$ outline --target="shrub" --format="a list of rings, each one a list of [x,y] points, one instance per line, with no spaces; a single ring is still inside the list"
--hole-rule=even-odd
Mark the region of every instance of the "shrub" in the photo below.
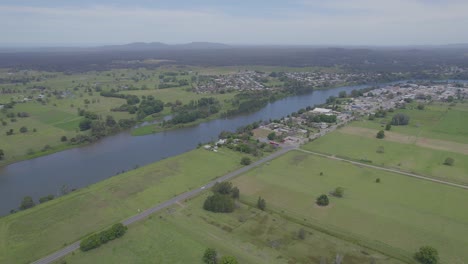
[[[385,130],[389,131],[390,129],[391,131],[391,124],[389,123],[387,123],[385,127]]]
[[[257,202],[257,206],[260,210],[264,211],[266,208],[266,203],[265,199],[264,199],[260,197],[259,197]]]
[[[220,260],[219,263],[222,264],[237,264],[239,263],[235,257],[234,256],[230,256],[226,255],[227,256],[223,256]]]
[[[450,157],[446,158],[443,164],[448,166],[452,166],[454,163],[454,159]]]
[[[338,187],[334,190],[333,194],[334,196],[342,198],[340,197],[343,197],[344,193],[344,188],[342,187]]]
[[[216,264],[217,262],[217,253],[215,249],[211,248],[207,248],[205,251],[202,259],[204,263],[209,264]]]
[[[251,164],[251,159],[248,157],[243,157],[241,160],[241,165],[242,165],[246,166]]]
[[[380,183],[381,182],[380,178],[378,178],[374,181],[377,183]]]
[[[329,199],[327,195],[323,194],[319,196],[316,201],[317,205],[322,206],[327,206],[329,203]]]
[[[25,196],[22,201],[20,207],[21,210],[23,210],[34,207],[35,205],[35,204],[31,196]]]
[[[381,139],[383,139],[385,136],[385,134],[383,130],[381,130],[377,133],[376,138]]]
[[[115,224],[110,228],[105,230],[99,233],[94,234],[82,240],[80,244],[80,249],[83,251],[87,251],[98,247],[103,244],[120,237],[124,235],[127,229],[127,227],[120,223],[116,224]]]
[[[437,250],[435,248],[428,246],[424,246],[420,248],[418,252],[415,253],[415,259],[421,263],[426,264],[437,264],[439,259]]]
[[[41,203],[43,203],[54,199],[55,198],[54,195],[51,194],[40,198],[39,201]]]
[[[23,126],[24,127],[21,127],[19,131],[22,133],[26,133],[28,131],[27,127]]]

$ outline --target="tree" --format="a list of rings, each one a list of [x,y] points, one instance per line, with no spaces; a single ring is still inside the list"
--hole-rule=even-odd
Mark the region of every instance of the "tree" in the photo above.
[[[22,133],[26,133],[28,131],[27,127],[23,126],[24,127],[21,127],[19,131]]]
[[[448,166],[452,166],[454,163],[454,159],[450,157],[447,157],[444,162],[443,164]]]
[[[34,207],[35,205],[34,201],[33,201],[32,197],[29,196],[25,196],[27,197],[24,197],[21,203],[20,208],[22,210],[23,210]]]
[[[251,159],[248,157],[243,157],[241,160],[241,165],[245,165],[246,166],[250,164],[251,164]]]
[[[438,253],[436,249],[430,246],[424,246],[420,248],[418,252],[415,253],[415,259],[424,264],[437,264],[439,259]]]
[[[378,178],[374,181],[377,183],[380,183],[381,182],[380,178]]]
[[[334,196],[342,198],[340,197],[343,197],[344,193],[344,188],[342,187],[338,187],[334,190],[333,194]]]
[[[316,201],[317,205],[322,206],[327,206],[329,203],[329,199],[327,195],[323,194],[319,196]]]
[[[214,193],[213,195],[207,197],[207,198],[204,203],[203,207],[205,210],[217,213],[229,213],[234,211],[235,206],[234,199],[229,195],[223,195],[218,193]]]
[[[4,149],[0,149],[0,160],[4,159],[5,154],[3,150]]]
[[[420,110],[424,110],[425,106],[424,104],[418,104],[417,109]]]
[[[92,120],[87,118],[86,118],[81,121],[80,120],[79,127],[81,131],[83,131],[87,130],[91,128]]]
[[[391,131],[391,124],[389,123],[387,123],[385,127],[385,130],[389,131],[390,129]]]
[[[259,197],[257,202],[257,206],[260,210],[264,211],[266,207],[266,203],[265,199],[264,199],[260,197]]]
[[[66,142],[68,140],[66,136],[62,136],[61,138],[61,142]]]
[[[203,262],[207,264],[216,264],[217,262],[217,253],[215,249],[211,248],[207,248],[204,253],[203,257],[202,258]]]
[[[276,133],[274,132],[272,132],[268,134],[267,137],[269,140],[274,140],[276,137]]]
[[[222,195],[227,195],[231,194],[232,190],[232,183],[230,182],[216,182],[212,189],[213,192],[215,193],[224,194]]]
[[[381,130],[377,133],[376,138],[381,139],[383,139],[385,136],[385,134],[383,130]]]
[[[410,119],[408,115],[400,113],[398,113],[393,116],[391,121],[391,125],[397,125],[395,126],[404,125],[408,125]]]
[[[346,98],[347,96],[347,95],[346,91],[340,91],[339,93],[339,97],[342,98]]]
[[[222,264],[237,264],[239,263],[235,257],[233,256],[225,255],[227,256],[223,256],[220,260],[219,263]]]
[[[237,187],[233,187],[232,190],[232,197],[235,199],[239,199],[240,195],[240,192],[238,188]]]

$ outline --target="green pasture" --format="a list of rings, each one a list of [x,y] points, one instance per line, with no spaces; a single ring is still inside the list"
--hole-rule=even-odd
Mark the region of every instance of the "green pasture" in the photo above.
[[[365,162],[371,162],[370,164],[387,167],[419,174],[440,179],[464,184],[468,184],[468,156],[458,153],[427,148],[418,146],[414,144],[410,144],[393,142],[382,139],[372,138],[347,134],[337,130],[313,141],[303,146],[304,149],[354,160]],[[455,161],[454,165],[448,166],[443,164],[447,157],[452,157]],[[384,147],[384,153],[378,153],[378,147]]]
[[[207,212],[202,209],[202,204],[208,193],[204,193],[198,197],[187,202],[181,201],[180,205],[176,205],[153,216],[143,222],[131,225],[127,234],[123,237],[94,250],[86,252],[78,252],[64,259],[69,263],[201,263],[201,258],[205,249],[209,247],[215,248],[220,255],[233,255],[242,263],[319,263],[323,259],[329,263],[339,254],[343,256],[344,263],[354,264],[369,263],[373,258],[379,263],[402,263],[372,251],[341,240],[288,220],[277,214],[264,212],[243,204],[239,204],[239,208],[229,214],[219,214]],[[304,240],[298,239],[298,231],[304,228],[305,236]]]
[[[269,163],[250,171],[241,177],[236,178],[233,182],[242,191],[241,199],[254,204],[259,195],[266,199],[267,208],[304,223],[322,229],[344,239],[365,245],[390,255],[408,259],[410,261],[415,251],[422,245],[431,245],[438,249],[441,257],[441,263],[464,263],[468,257],[466,249],[468,237],[463,235],[468,233],[468,213],[464,208],[463,201],[467,200],[468,192],[463,189],[417,179],[402,175],[354,165],[347,163],[319,157],[297,151],[293,151]],[[330,205],[321,208],[315,204],[315,199],[322,194],[330,194],[337,187],[344,187],[344,198],[331,197]],[[381,182],[376,184],[376,178],[380,178]]]

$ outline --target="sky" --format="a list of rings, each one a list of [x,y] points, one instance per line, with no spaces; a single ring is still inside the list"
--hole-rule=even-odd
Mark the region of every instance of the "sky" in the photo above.
[[[462,43],[468,43],[468,0],[286,0],[238,0],[234,1],[212,0],[190,0],[186,1],[166,0],[0,0],[0,46],[83,46],[140,42],[184,43],[200,41],[234,44],[312,45],[376,45],[380,46],[403,45],[432,45]]]

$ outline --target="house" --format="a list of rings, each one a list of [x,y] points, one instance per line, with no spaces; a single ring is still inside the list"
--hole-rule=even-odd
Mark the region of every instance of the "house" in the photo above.
[[[315,108],[311,111],[312,113],[323,114],[331,113],[332,111],[331,109],[321,108],[317,108],[319,107]]]

